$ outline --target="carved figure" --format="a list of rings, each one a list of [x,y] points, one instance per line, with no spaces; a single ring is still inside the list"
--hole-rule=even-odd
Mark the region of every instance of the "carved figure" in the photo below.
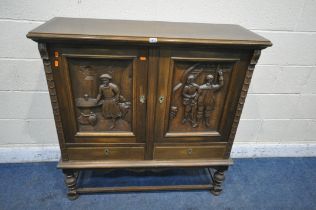
[[[194,80],[199,77],[203,71],[207,70],[198,63],[193,65],[186,69],[179,83],[173,87],[173,98],[177,95],[174,93],[178,90],[182,90],[182,103],[184,106],[184,113],[182,121],[183,124],[189,121],[194,128],[204,121],[206,127],[210,127],[210,116],[211,112],[215,109],[215,100],[214,93],[223,87],[224,83],[223,71],[219,69],[221,65],[217,65],[216,75],[208,74],[205,78],[205,83],[201,85],[195,84]],[[170,112],[169,116],[171,120],[175,118],[177,114],[178,110],[178,106],[176,104],[172,104],[170,108]],[[172,101],[176,101],[175,97]],[[216,84],[215,80],[218,81]]]
[[[105,119],[112,119],[112,123],[113,123],[110,129],[113,129],[115,126],[116,120],[120,118],[124,118],[130,106],[129,102],[124,102],[120,100],[125,98],[121,96],[120,95],[120,91],[119,87],[115,84],[111,82],[112,78],[109,74],[102,74],[100,77],[101,83],[102,83],[99,87],[99,91],[98,95],[96,99],[96,103],[98,103],[103,99],[102,109],[102,113]]]
[[[187,68],[189,69],[186,69],[181,78],[180,82],[176,85],[174,86],[173,91],[172,97],[175,97],[176,94],[175,93],[179,90],[184,90],[184,88],[183,88],[187,83],[188,78],[191,74],[191,76],[193,79],[193,80],[198,77],[198,75],[204,70],[201,68],[196,68],[201,64],[197,63]],[[176,104],[172,104],[170,110],[170,114],[169,116],[171,120],[175,118],[178,112],[178,107]],[[196,113],[196,109],[192,112]],[[175,101],[176,100],[175,98],[171,101]],[[187,120],[182,120],[185,121]]]
[[[205,127],[209,127],[209,120],[211,111],[213,111],[215,106],[214,92],[218,90],[224,85],[223,73],[220,69],[218,72],[219,80],[218,78],[219,82],[218,84],[214,84],[214,76],[211,74],[207,75],[205,79],[206,83],[202,85],[199,87],[200,93],[198,100],[198,111],[197,115],[198,123],[199,123],[203,120],[203,116],[204,116]]]
[[[192,127],[197,127],[198,125],[196,121],[197,99],[198,100],[199,95],[199,91],[200,87],[195,83],[194,82],[195,76],[191,74],[187,77],[187,80],[185,86],[184,86],[182,91],[184,110],[184,116],[182,122],[183,123],[187,123],[185,122],[189,121],[192,123]]]

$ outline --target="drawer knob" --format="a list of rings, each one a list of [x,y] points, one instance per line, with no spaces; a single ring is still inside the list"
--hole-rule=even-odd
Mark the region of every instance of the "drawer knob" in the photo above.
[[[105,148],[104,153],[106,157],[108,157],[110,153],[110,149],[109,148]]]
[[[190,155],[192,154],[192,148],[188,148],[190,149],[187,149],[187,154]]]

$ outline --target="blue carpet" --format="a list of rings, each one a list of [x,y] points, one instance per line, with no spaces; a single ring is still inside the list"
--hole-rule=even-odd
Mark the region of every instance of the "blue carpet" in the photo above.
[[[230,209],[287,209],[298,209],[307,210],[316,209],[316,158],[264,158],[262,159],[235,159],[235,163],[226,173],[226,179],[224,185],[224,192],[218,197],[213,196],[209,191],[178,191],[114,193],[82,195],[75,201],[69,201],[66,197],[66,189],[63,182],[63,175],[61,171],[56,169],[56,163],[0,164],[0,210],[19,209],[59,209],[81,209],[130,210],[134,209],[139,210],[148,209],[153,210],[157,209],[168,210]],[[115,186],[152,184],[181,184],[204,183],[209,180],[204,170],[181,170],[152,171],[140,172],[121,170],[94,173],[86,172],[80,180],[80,185],[87,186],[111,185]]]

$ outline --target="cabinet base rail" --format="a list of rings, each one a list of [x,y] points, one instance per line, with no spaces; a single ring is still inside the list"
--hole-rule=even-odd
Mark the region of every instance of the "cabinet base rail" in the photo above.
[[[187,190],[208,190],[212,189],[212,185],[210,184],[206,184],[204,185],[173,185],[167,186],[169,185],[163,186],[137,186],[117,187],[103,187],[83,188],[79,188],[77,189],[77,193],[81,194],[92,193],[114,192],[128,192],[147,191],[160,191]]]
[[[209,190],[214,195],[219,195],[222,191],[222,183],[224,180],[224,171],[228,169],[227,165],[222,167],[216,167],[216,170],[213,174],[211,169],[209,168],[206,170],[210,178],[210,183],[204,184],[199,184],[177,185],[166,185],[144,186],[127,186],[121,187],[123,186],[111,187],[77,187],[77,180],[79,176],[80,171],[68,170],[62,170],[65,175],[65,183],[68,188],[68,192],[67,195],[70,200],[74,200],[78,198],[80,194],[102,193],[129,192],[152,191],[166,191],[199,190]]]

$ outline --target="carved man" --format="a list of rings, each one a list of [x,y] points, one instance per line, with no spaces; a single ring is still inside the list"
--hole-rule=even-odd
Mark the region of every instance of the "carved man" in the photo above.
[[[182,121],[182,123],[186,123],[187,121],[191,121],[192,125],[192,127],[197,127],[196,117],[197,105],[197,100],[199,96],[199,85],[198,85],[195,83],[194,82],[195,76],[193,75],[189,75],[188,77],[185,85],[182,92],[184,109],[184,117]]]
[[[214,76],[211,74],[207,75],[205,79],[206,83],[200,86],[200,93],[201,91],[198,101],[198,115],[197,113],[198,122],[201,122],[203,118],[203,114],[204,116],[205,126],[208,127],[210,126],[209,120],[211,111],[213,111],[215,107],[215,103],[214,92],[215,92],[221,88],[224,84],[223,72],[220,70],[218,73],[219,78],[219,82],[218,84],[214,84]]]
[[[100,100],[103,99],[102,111],[104,118],[108,119],[108,118],[112,119],[113,123],[110,129],[113,129],[115,126],[116,119],[121,117],[122,115],[119,105],[120,93],[118,86],[113,83],[111,83],[112,77],[108,74],[103,74],[100,76],[101,84],[99,87],[99,92],[95,103],[99,103]]]

